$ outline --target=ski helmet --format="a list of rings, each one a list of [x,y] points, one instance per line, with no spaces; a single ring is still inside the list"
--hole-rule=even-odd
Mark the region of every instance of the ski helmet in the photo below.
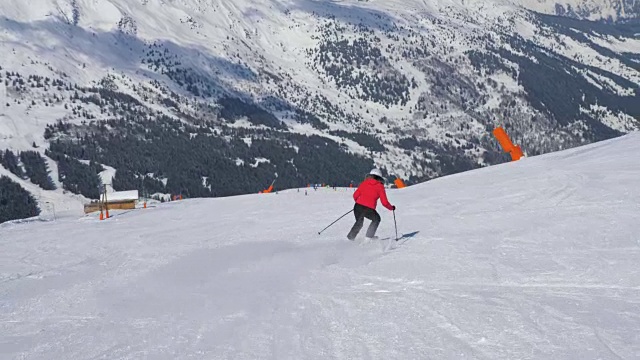
[[[375,168],[369,172],[369,175],[374,175],[380,178],[383,178],[382,172],[379,169]]]

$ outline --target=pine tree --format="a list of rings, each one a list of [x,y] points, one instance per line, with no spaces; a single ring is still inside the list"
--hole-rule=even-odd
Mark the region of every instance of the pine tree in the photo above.
[[[46,163],[43,157],[37,151],[25,151],[20,154],[20,158],[26,170],[26,174],[34,184],[38,185],[45,190],[55,190],[56,188],[53,181],[49,175],[49,171]]]
[[[25,178],[25,174],[23,170],[19,165],[18,158],[11,150],[6,150],[3,155],[2,160],[2,165],[11,172],[17,176],[24,179]]]
[[[7,221],[37,216],[40,212],[37,203],[33,196],[19,185],[6,176],[0,176],[0,224]]]

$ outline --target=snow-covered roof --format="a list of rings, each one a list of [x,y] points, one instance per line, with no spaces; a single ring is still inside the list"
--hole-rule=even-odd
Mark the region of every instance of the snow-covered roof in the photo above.
[[[138,190],[131,190],[129,191],[122,191],[107,193],[107,195],[106,199],[109,204],[109,202],[126,201],[136,200],[140,197],[139,196]]]

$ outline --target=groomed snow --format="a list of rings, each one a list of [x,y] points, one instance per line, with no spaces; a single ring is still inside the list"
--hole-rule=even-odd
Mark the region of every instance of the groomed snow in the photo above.
[[[352,207],[351,189],[293,190],[270,194],[211,199],[189,199],[126,212],[100,223],[95,214],[82,219],[67,217],[54,222],[0,225],[0,359],[546,359],[631,359],[640,357],[640,162],[640,132],[618,139],[438,179],[401,190],[388,190],[390,199],[396,206],[399,232],[414,235],[400,240],[393,250],[383,252],[384,240],[366,244],[349,242],[344,237],[352,222],[351,214],[319,236],[317,232]],[[379,236],[394,235],[392,214],[383,208]]]

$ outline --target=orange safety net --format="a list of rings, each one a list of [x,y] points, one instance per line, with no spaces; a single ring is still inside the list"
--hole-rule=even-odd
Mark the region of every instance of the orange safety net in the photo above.
[[[395,184],[397,188],[402,188],[406,187],[406,185],[403,181],[402,179],[398,178],[397,177],[394,181],[394,185]]]

